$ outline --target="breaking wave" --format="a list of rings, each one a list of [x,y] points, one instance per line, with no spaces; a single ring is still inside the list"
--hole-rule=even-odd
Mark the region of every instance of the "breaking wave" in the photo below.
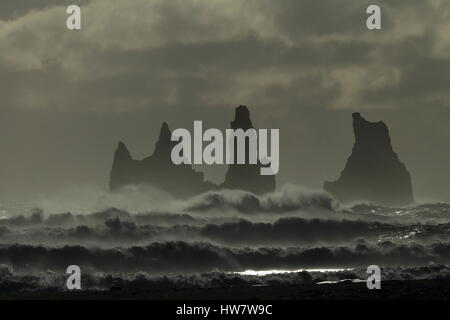
[[[211,191],[191,199],[186,207],[187,211],[206,211],[216,209],[233,209],[243,213],[260,212],[288,212],[308,208],[319,208],[327,210],[334,210],[336,203],[334,199],[327,193],[322,191],[313,191],[304,187],[287,184],[279,190],[263,196],[257,196],[249,192],[234,190]]]
[[[120,272],[187,273],[221,271],[242,271],[250,269],[257,270],[325,268],[363,268],[375,263],[383,267],[406,266],[426,266],[432,264],[450,265],[450,243],[436,243],[428,245],[423,245],[415,243],[407,245],[397,245],[391,242],[383,242],[376,244],[368,244],[362,240],[352,246],[320,247],[298,247],[286,248],[266,247],[253,249],[249,248],[237,248],[216,246],[209,243],[199,242],[190,243],[184,242],[158,242],[145,246],[122,248],[101,249],[76,246],[52,247],[21,245],[0,246],[0,264],[8,266],[16,272],[32,272],[52,270],[56,272],[62,272],[67,268],[67,264],[72,262],[91,272],[99,272],[114,273]]]

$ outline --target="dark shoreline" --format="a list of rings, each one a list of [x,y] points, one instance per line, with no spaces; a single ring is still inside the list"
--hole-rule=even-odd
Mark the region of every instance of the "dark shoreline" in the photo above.
[[[0,293],[0,300],[112,300],[184,300],[188,301],[205,300],[324,300],[450,300],[450,279],[429,280],[383,281],[381,290],[368,290],[365,282],[355,283],[348,281],[333,284],[287,285],[256,287],[247,286],[242,287],[174,289],[134,290],[123,290],[117,287],[107,291],[92,291],[62,292],[51,289],[23,292],[8,292],[4,291]]]

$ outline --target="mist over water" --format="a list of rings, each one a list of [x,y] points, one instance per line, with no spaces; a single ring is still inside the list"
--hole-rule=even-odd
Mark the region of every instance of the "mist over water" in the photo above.
[[[264,284],[271,276],[291,284],[313,279],[333,281],[348,277],[358,278],[357,268],[362,270],[372,263],[397,271],[389,276],[393,278],[410,275],[411,268],[429,268],[421,273],[421,277],[440,277],[449,275],[446,265],[450,264],[450,205],[445,203],[418,204],[410,207],[393,208],[367,203],[360,203],[343,206],[326,193],[294,185],[286,185],[275,192],[262,196],[235,190],[213,191],[184,200],[176,200],[155,188],[145,187],[127,187],[117,194],[86,188],[67,190],[22,206],[2,206],[0,213],[0,266],[3,286],[6,280],[28,289],[41,286],[55,286],[69,264],[78,264],[89,276],[91,288],[106,287],[118,282],[124,286],[158,284],[165,275],[173,285],[178,286],[181,280],[192,285],[210,285],[235,278],[257,284]],[[28,276],[35,280],[29,282],[22,281]],[[321,270],[322,277],[312,276]],[[108,280],[108,276],[115,277],[116,281]]]

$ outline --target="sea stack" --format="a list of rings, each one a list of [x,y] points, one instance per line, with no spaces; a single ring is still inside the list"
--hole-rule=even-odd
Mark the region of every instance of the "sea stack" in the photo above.
[[[203,173],[195,171],[191,165],[175,165],[171,160],[171,151],[176,142],[171,141],[171,132],[167,123],[163,123],[161,127],[159,137],[152,155],[142,160],[137,160],[133,159],[129,151],[123,142],[119,142],[114,158],[110,176],[110,191],[116,191],[127,185],[151,185],[165,191],[173,196],[182,198],[196,195],[211,189],[216,189],[217,186],[209,182],[205,181]]]
[[[261,164],[248,164],[248,149],[249,151],[248,141],[246,141],[246,164],[235,164],[229,165],[224,182],[221,186],[221,188],[228,189],[238,189],[252,192],[253,193],[259,195],[274,191],[276,186],[275,176],[264,176],[260,174]],[[242,105],[236,108],[234,121],[231,122],[231,129],[237,130],[238,129],[242,129],[245,131],[254,127],[250,118],[250,112],[246,106]],[[235,148],[234,156],[235,155],[234,163],[237,163],[237,154],[236,149],[237,145],[236,140],[234,144]]]
[[[410,174],[405,166],[399,159],[392,147],[388,128],[384,122],[370,122],[366,120],[358,113],[353,113],[353,126],[355,137],[355,142],[352,153],[348,159],[345,167],[337,181],[324,183],[324,189],[332,194],[340,201],[344,203],[355,201],[369,201],[384,205],[395,206],[400,206],[407,205],[413,202],[413,194]]]

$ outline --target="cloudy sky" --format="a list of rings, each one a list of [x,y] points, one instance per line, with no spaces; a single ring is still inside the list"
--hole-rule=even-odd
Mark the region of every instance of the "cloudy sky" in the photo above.
[[[383,120],[389,125],[394,148],[411,172],[416,198],[450,200],[450,128],[448,124],[450,117],[450,2],[445,0],[398,0],[394,1],[310,0],[74,0],[1,0],[0,9],[0,201],[14,201],[31,195],[52,193],[70,186],[94,185],[106,189],[114,150],[119,139],[125,141],[135,157],[140,158],[151,154],[162,121],[168,121],[171,128],[182,127],[191,128],[193,120],[203,120],[205,126],[224,128],[229,125],[238,104],[249,105],[255,125],[262,128],[280,128],[281,143],[279,184],[290,182],[320,189],[324,180],[336,180],[354,144],[350,113],[358,110],[370,121]],[[66,7],[74,2],[82,7],[82,31],[66,30]],[[382,31],[369,31],[366,27],[366,9],[369,4],[379,4],[382,9]],[[224,168],[206,168],[207,177],[217,182],[223,180]]]

